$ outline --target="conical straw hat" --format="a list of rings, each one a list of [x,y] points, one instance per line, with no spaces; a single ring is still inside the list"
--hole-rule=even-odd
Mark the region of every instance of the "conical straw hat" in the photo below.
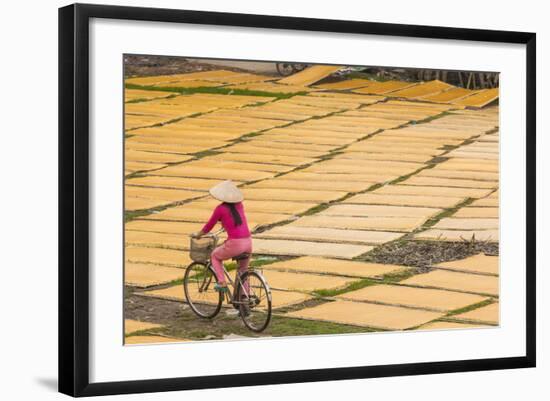
[[[209,190],[210,194],[216,199],[223,202],[232,203],[237,203],[243,201],[244,197],[242,193],[235,185],[231,180],[226,180],[216,185]]]

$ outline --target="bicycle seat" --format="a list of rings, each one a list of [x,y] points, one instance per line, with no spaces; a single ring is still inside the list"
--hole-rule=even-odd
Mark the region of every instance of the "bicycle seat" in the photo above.
[[[234,261],[238,261],[250,258],[251,254],[247,252],[245,252],[231,258]]]

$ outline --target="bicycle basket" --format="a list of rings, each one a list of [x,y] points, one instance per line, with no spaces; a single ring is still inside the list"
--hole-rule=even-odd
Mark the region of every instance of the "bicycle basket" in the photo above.
[[[190,257],[192,261],[203,263],[207,263],[209,260],[212,252],[216,246],[217,239],[212,237],[203,237],[199,238],[191,238],[190,243]]]

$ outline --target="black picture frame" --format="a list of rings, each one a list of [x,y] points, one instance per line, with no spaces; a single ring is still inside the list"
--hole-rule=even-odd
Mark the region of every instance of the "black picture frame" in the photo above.
[[[396,376],[535,367],[536,361],[536,317],[535,292],[536,202],[535,161],[536,131],[536,33],[346,21],[197,11],[97,5],[77,4],[59,8],[59,391],[72,396],[86,396],[273,384]],[[518,357],[388,365],[241,374],[95,383],[89,382],[89,194],[89,69],[89,22],[91,18],[149,21],[310,31],[493,42],[522,44],[526,45],[526,132],[527,150],[526,183],[527,187],[526,244],[526,355]]]

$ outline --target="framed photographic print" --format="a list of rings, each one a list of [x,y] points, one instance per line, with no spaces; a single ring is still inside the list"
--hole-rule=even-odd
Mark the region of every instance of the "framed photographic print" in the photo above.
[[[532,367],[535,360],[535,33],[529,33],[223,13],[77,4],[59,9],[59,196],[59,390],[65,394],[83,396]]]

